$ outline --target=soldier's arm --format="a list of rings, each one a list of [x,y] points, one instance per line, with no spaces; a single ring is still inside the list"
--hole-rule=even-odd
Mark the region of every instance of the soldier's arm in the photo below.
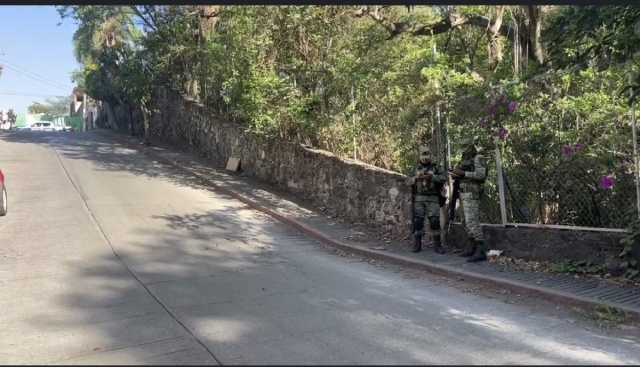
[[[447,176],[444,167],[440,164],[437,165],[437,170],[438,174],[434,174],[432,178],[432,182],[441,183],[443,183],[447,181]]]
[[[487,171],[486,166],[486,160],[484,156],[479,154],[474,157],[474,171],[465,171],[465,178],[481,181],[486,179],[486,175]]]
[[[405,181],[408,186],[412,186],[415,185],[417,177],[417,176],[419,173],[417,168],[414,168],[413,172],[413,176],[411,176],[407,177],[406,181]]]

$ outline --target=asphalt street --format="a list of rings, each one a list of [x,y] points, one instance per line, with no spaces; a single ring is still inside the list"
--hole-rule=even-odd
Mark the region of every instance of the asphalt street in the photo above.
[[[0,169],[5,173],[10,203],[8,216],[0,218],[0,364],[489,364],[640,364],[640,347],[635,340],[584,328],[580,323],[545,315],[523,306],[513,305],[437,283],[424,277],[413,277],[352,258],[339,256],[267,216],[214,191],[134,150],[127,149],[98,133],[66,133],[0,132]]]

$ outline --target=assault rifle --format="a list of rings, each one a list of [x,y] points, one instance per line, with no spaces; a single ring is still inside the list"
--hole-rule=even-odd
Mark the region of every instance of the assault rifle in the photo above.
[[[460,181],[459,179],[455,179],[453,183],[452,194],[450,201],[449,208],[449,216],[447,232],[449,232],[451,223],[454,219],[455,215],[455,211],[457,200],[459,199],[460,185]]]
[[[415,232],[415,226],[413,218],[414,213],[415,209],[415,203],[416,189],[416,185],[414,184],[412,185],[411,186],[411,210],[410,214],[411,222],[411,233],[412,237]]]

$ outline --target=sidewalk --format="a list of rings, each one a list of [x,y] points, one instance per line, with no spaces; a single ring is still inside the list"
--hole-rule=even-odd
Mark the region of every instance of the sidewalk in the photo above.
[[[429,248],[418,254],[410,253],[410,247],[369,241],[366,235],[311,210],[311,206],[293,199],[285,199],[277,194],[277,190],[246,177],[229,173],[222,168],[211,168],[210,162],[163,143],[157,142],[151,147],[142,147],[140,138],[127,136],[108,130],[100,130],[100,133],[111,137],[130,147],[144,152],[160,162],[171,165],[203,181],[223,193],[235,198],[322,243],[348,252],[394,264],[427,271],[434,274],[461,279],[480,285],[502,288],[516,294],[536,297],[566,305],[591,309],[604,303],[622,309],[640,316],[640,287],[624,286],[613,284],[602,284],[598,281],[561,274],[533,273],[508,268],[503,265],[488,262],[472,264],[453,254],[437,255]]]

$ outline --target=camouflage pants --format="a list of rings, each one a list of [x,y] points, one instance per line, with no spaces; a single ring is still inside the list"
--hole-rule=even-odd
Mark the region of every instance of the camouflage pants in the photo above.
[[[437,196],[416,196],[414,207],[414,217],[426,218],[433,217],[440,217],[440,207],[439,202]]]
[[[425,218],[437,218],[437,222],[439,223],[440,214],[440,205],[437,196],[416,196],[416,199],[414,203],[414,211],[413,215],[414,219],[419,221],[419,224],[416,224],[416,234],[421,236],[425,232],[424,227],[424,222]],[[441,233],[438,223],[437,227],[436,227],[428,221],[427,226],[428,227],[427,231],[428,235],[437,236]],[[437,228],[439,229],[432,229]]]
[[[460,212],[462,215],[462,224],[469,238],[473,238],[477,241],[484,241],[482,227],[481,229],[479,218],[479,200],[471,198],[465,195],[461,194],[460,197]]]

